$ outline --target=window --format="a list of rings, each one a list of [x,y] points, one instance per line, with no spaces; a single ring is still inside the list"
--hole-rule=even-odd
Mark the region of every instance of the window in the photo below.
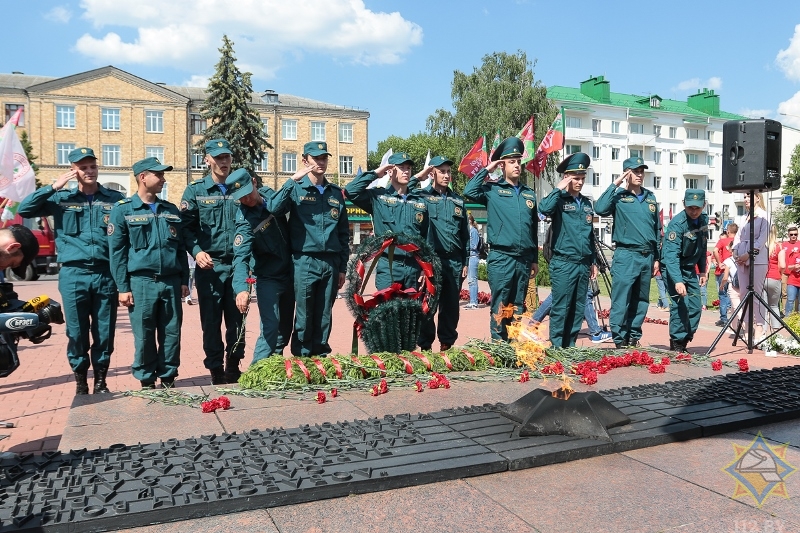
[[[601,158],[601,147],[597,146],[593,146],[592,149],[592,160],[596,160]]]
[[[20,116],[18,123],[19,127],[25,127],[24,116],[24,104],[5,104],[5,119],[4,123],[7,123],[19,109],[23,110]]]
[[[353,123],[339,123],[339,142],[346,143],[353,143]]]
[[[326,141],[325,129],[326,125],[325,122],[315,121],[311,121],[311,141]]]
[[[206,122],[200,114],[190,114],[190,119],[191,135],[202,135],[206,128]]]
[[[164,160],[164,147],[160,146],[146,146],[145,149],[145,157],[149,158],[150,157],[154,157],[158,159],[162,164]]]
[[[699,158],[698,154],[688,153],[685,154],[686,158],[686,163],[689,164],[698,164],[699,162]]]
[[[612,133],[619,133],[620,127],[620,123],[617,121],[612,121],[612,129],[611,127]]]
[[[670,212],[672,215],[673,216],[677,214],[678,212],[676,203],[670,203]]]
[[[579,117],[566,117],[566,127],[581,128],[581,118]]]
[[[677,154],[672,152],[670,152],[669,157],[669,163],[672,164],[676,164],[677,158]]]
[[[714,179],[709,179],[711,178],[707,179],[706,188],[707,191],[713,191],[714,189]]]
[[[629,150],[630,154],[630,157],[636,157],[641,158],[642,156],[642,150],[636,149],[631,149]]]
[[[670,127],[669,130],[669,138],[674,139],[676,138],[677,134],[677,127]]]
[[[145,111],[146,125],[146,133],[163,133],[163,111]]]
[[[297,120],[284,119],[282,122],[282,140],[297,140]]]
[[[260,172],[268,172],[268,155],[265,153],[263,158],[258,162],[256,164],[256,170]]]
[[[636,134],[643,134],[644,132],[644,124],[636,123],[631,122],[630,124],[629,122],[629,133]]]
[[[694,189],[698,188],[698,179],[696,178],[685,178],[685,184],[687,189]]]
[[[108,108],[102,108],[101,113],[102,125],[102,129],[106,131],[120,131],[120,109]]]
[[[737,216],[744,216],[746,213],[745,209],[743,205],[737,205]]]
[[[282,172],[293,173],[297,171],[297,161],[296,154],[288,153],[282,153]]]
[[[661,187],[661,180],[662,180],[661,176],[654,176],[653,179],[653,188],[656,189],[660,189]]]
[[[70,165],[70,162],[68,160],[68,154],[77,147],[72,143],[57,143],[56,145],[57,165]]]
[[[706,131],[706,139],[710,142],[714,142],[714,132],[709,130],[710,131]]]
[[[598,186],[600,185],[601,175],[600,173],[593,173],[592,180],[592,185],[594,186]]]
[[[661,152],[660,150],[656,150],[653,154],[654,158],[653,159],[655,164],[660,164],[661,162]]]
[[[706,204],[706,208],[705,210],[706,214],[711,215],[713,214],[713,204]]]
[[[677,178],[675,177],[670,177],[669,180],[669,187],[671,190],[675,190],[677,187]]]
[[[601,120],[597,119],[592,119],[592,131],[595,132],[601,132]]]
[[[168,182],[164,181],[161,192],[158,193],[158,198],[162,200],[167,200],[168,198]]]
[[[612,173],[611,180],[612,183],[616,181],[620,176],[619,174],[613,174]]]
[[[577,153],[581,151],[581,146],[579,145],[566,145],[566,154],[569,155]]]
[[[193,150],[192,154],[191,167],[193,170],[203,169],[207,166],[205,162],[204,153],[198,150]]]
[[[121,166],[121,150],[120,145],[102,145],[102,164],[105,166]]]
[[[653,128],[653,135],[657,137],[659,137],[661,134],[661,126],[659,125],[654,125]]]
[[[695,128],[687,128],[686,130],[688,139],[699,139],[699,130]]]
[[[75,112],[75,106],[56,106],[56,127],[63,129],[73,129],[76,127]]]
[[[353,175],[353,156],[339,156],[339,171],[340,175]]]
[[[713,167],[714,165],[714,156],[712,155],[707,155],[706,160],[707,160],[706,162],[708,166]]]
[[[612,160],[619,160],[620,156],[620,148],[612,148]]]

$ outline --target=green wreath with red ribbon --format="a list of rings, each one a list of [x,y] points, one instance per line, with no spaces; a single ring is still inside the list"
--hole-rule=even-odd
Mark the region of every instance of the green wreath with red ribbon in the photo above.
[[[355,318],[354,327],[353,353],[357,353],[357,337],[361,337],[370,353],[384,352],[397,353],[414,350],[423,321],[434,314],[438,307],[441,283],[441,264],[432,247],[421,238],[403,233],[399,234],[390,232],[379,236],[370,237],[359,246],[354,257],[349,262],[347,271],[348,283],[345,296],[348,307]],[[414,258],[421,270],[422,281],[418,287],[404,287],[398,282],[365,297],[362,292],[385,251],[391,268],[397,248]]]

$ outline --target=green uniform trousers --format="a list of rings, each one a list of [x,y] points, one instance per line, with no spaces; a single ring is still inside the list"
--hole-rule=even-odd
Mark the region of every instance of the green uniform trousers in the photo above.
[[[552,305],[550,319],[550,339],[554,348],[564,348],[574,346],[584,318],[586,302],[586,288],[588,284],[591,266],[589,262],[579,263],[565,261],[559,256],[554,256],[549,265],[552,288]]]
[[[700,321],[702,304],[699,284],[694,264],[685,267],[681,266],[682,279],[675,280],[670,278],[666,270],[662,270],[668,293],[671,299],[669,327],[670,339],[678,343],[685,344],[691,341]],[[684,283],[687,293],[686,297],[678,297],[674,283]]]
[[[130,276],[131,291],[134,299],[134,305],[128,308],[131,327],[134,337],[135,348],[132,372],[135,378],[144,383],[153,383],[158,379],[173,379],[177,377],[180,360],[180,345],[183,310],[182,306],[180,274],[158,278]]]
[[[438,339],[442,344],[454,345],[458,337],[457,328],[459,319],[461,286],[463,282],[462,273],[462,260],[459,253],[459,258],[452,258],[440,257],[442,265],[441,274],[441,282],[438,315]],[[430,349],[437,334],[437,329],[432,314],[430,318],[423,323],[418,341],[418,345],[423,349]]]
[[[294,333],[291,343],[291,353],[296,356],[326,355],[331,353],[329,341],[332,324],[332,310],[338,288],[339,262],[338,253],[294,253],[293,257],[294,271],[294,295],[296,306],[295,312]]]
[[[233,275],[233,267],[229,264],[224,264],[215,258],[213,269],[195,268],[195,286],[197,290],[203,340],[203,347],[205,355],[204,366],[209,370],[224,366],[225,356],[241,360],[244,354],[245,342],[243,337],[237,345],[238,336],[243,320],[243,316],[236,306],[235,301],[236,296],[232,287]],[[223,344],[221,329],[223,318],[225,323],[225,343]]]
[[[533,254],[519,255],[511,255],[495,249],[491,249],[487,259],[487,271],[491,294],[490,330],[492,339],[508,341],[507,325],[512,322],[512,318],[504,318],[498,322],[496,317],[501,311],[501,306],[516,305],[515,313],[522,314],[533,261]]]
[[[642,335],[642,326],[648,310],[654,257],[652,252],[643,253],[634,249],[617,246],[614,252],[611,274],[613,282],[611,298],[610,323],[614,343],[618,345],[626,345],[640,339]]]
[[[255,287],[261,327],[261,333],[256,342],[252,364],[274,354],[282,354],[291,337],[295,302],[294,293],[291,277],[287,275],[284,279],[278,279],[258,276]]]
[[[113,351],[118,302],[118,292],[109,268],[108,266],[100,270],[96,270],[73,267],[62,267],[59,274],[58,287],[62,297],[62,304],[66,323],[67,347],[67,356],[73,372],[86,373],[90,366],[96,370],[108,368]],[[90,331],[92,339],[90,346]]]

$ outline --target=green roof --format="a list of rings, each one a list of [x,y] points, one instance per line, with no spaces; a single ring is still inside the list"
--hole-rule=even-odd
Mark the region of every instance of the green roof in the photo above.
[[[549,99],[580,103],[608,105],[620,107],[631,108],[631,116],[643,116],[641,112],[663,112],[700,117],[707,117],[726,120],[744,120],[748,118],[737,114],[720,111],[718,115],[711,115],[690,107],[686,101],[680,101],[671,99],[661,98],[660,107],[656,108],[650,107],[649,103],[650,97],[647,96],[609,92],[610,102],[606,103],[587,96],[581,92],[579,88],[560,86],[552,86],[547,89],[547,95]]]

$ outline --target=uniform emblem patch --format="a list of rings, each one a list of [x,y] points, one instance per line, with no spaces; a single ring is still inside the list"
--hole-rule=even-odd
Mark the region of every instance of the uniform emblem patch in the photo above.
[[[235,237],[233,242],[234,246],[239,246],[241,245],[243,241],[243,237],[241,234],[237,234]]]
[[[529,209],[533,209],[534,207],[534,202],[531,200],[526,200],[526,204]]]
[[[188,210],[189,206],[187,201],[186,200],[182,200],[180,204],[180,210],[183,211]]]
[[[177,237],[177,230],[174,226],[170,225],[169,227],[168,225],[169,231],[172,237]]]
[[[111,236],[114,232],[115,228],[113,224],[108,224],[107,229],[107,235]]]
[[[419,212],[417,214],[416,212],[415,218],[417,223],[422,223],[424,218],[424,217],[423,213]]]
[[[587,215],[586,218],[586,222],[590,224],[592,223],[592,217],[591,215]]]
[[[656,208],[655,204],[649,204],[649,208],[652,213],[654,213],[656,212]]]
[[[339,210],[335,208],[333,208],[330,210],[330,214],[333,219],[338,219],[339,215]]]
[[[462,209],[459,207],[455,207],[454,212],[456,216],[461,216],[462,214]]]
[[[677,236],[676,233],[677,232],[671,231],[668,235],[668,240],[673,241],[675,240]]]
[[[110,215],[107,214],[103,216],[103,223],[107,225],[108,224],[110,219]]]

